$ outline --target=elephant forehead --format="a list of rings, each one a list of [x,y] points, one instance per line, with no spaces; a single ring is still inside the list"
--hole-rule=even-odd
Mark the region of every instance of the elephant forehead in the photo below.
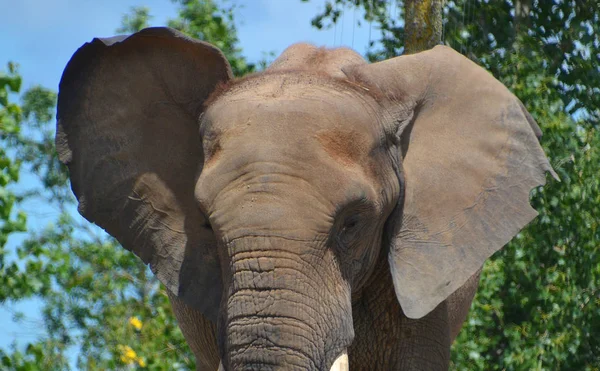
[[[338,170],[365,171],[371,172],[373,165],[369,162],[383,141],[379,137],[371,115],[354,100],[338,98],[325,100],[320,97],[295,99],[281,97],[267,100],[253,99],[227,103],[217,112],[213,112],[206,118],[209,122],[204,131],[205,167],[211,167],[219,161],[240,167],[250,162],[271,162],[286,163],[293,168],[308,167],[313,172],[319,172],[332,167]]]
[[[221,99],[208,110],[203,122],[203,136],[209,141],[218,141],[220,146],[229,141],[255,139],[259,144],[276,146],[298,146],[307,145],[307,141],[312,141],[321,145],[329,153],[346,160],[356,159],[359,150],[372,147],[381,141],[382,131],[378,130],[377,113],[369,99],[357,99],[355,92],[335,91],[321,87],[306,87],[294,85],[275,97],[253,94],[244,91]],[[351,143],[357,144],[351,149]]]
[[[346,124],[359,123],[366,124],[369,120],[369,115],[377,111],[374,97],[365,91],[359,91],[355,85],[345,80],[326,78],[322,76],[306,75],[299,73],[290,74],[264,74],[234,83],[210,105],[207,115],[234,124],[239,115],[247,116],[253,113],[255,117],[266,116],[274,117],[278,113],[287,115],[285,120],[276,119],[277,123],[281,125],[293,125],[294,117],[298,113],[311,114],[315,124],[321,123],[327,125],[334,123],[341,118],[357,118]],[[307,116],[301,114],[300,119]],[[269,121],[265,124],[274,124]],[[223,121],[217,120],[222,125]]]

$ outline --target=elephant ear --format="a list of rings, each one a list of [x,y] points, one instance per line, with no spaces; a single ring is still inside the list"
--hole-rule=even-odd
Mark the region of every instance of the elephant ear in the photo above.
[[[363,83],[379,88],[389,100],[387,109],[399,119],[391,130],[400,136],[398,152],[402,163],[405,184],[404,201],[392,222],[389,261],[396,294],[405,314],[411,318],[422,318],[468,280],[483,264],[486,259],[508,242],[538,214],[529,204],[529,195],[532,188],[545,184],[545,172],[554,173],[538,142],[539,128],[518,99],[486,71],[450,48],[439,46],[429,51],[413,55],[399,57],[354,69],[349,74]]]
[[[129,36],[120,36],[108,39],[96,39],[84,45],[73,55],[64,72],[60,84],[58,102],[56,142],[60,160],[69,167],[72,189],[79,201],[79,212],[87,219],[103,228],[144,261],[167,288],[185,302],[204,313],[210,319],[215,320],[220,300],[222,283],[214,237],[196,205],[193,192],[195,180],[203,165],[203,154],[197,121],[203,109],[203,103],[218,83],[231,79],[231,69],[222,53],[209,44],[191,39],[174,30],[166,28],[149,28]]]

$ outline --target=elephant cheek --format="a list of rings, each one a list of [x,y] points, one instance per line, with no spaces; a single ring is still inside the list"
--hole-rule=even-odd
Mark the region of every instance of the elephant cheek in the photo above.
[[[344,359],[336,361],[350,345],[354,336],[350,295],[350,287],[343,279],[339,271],[325,269],[335,265],[316,260],[317,254],[297,254],[310,248],[300,242],[279,238],[249,237],[236,239],[228,248],[230,253],[231,278],[221,313],[219,330],[221,359],[227,370],[246,369],[317,370],[330,369],[335,362],[344,365]]]

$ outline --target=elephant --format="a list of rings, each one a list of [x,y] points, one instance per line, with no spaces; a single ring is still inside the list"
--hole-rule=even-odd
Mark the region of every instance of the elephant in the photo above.
[[[542,132],[521,101],[491,74],[447,46],[370,64],[349,48],[326,49],[303,43],[290,46],[264,71],[235,79],[225,56],[218,48],[169,28],[154,27],[126,36],[97,38],[78,49],[65,67],[59,86],[56,144],[60,160],[67,165],[81,216],[101,227],[148,265],[167,290],[175,316],[201,370],[441,370],[449,368],[450,347],[468,313],[485,260],[504,246],[538,214],[529,203],[529,191],[546,183],[546,173],[556,176],[539,142]]]

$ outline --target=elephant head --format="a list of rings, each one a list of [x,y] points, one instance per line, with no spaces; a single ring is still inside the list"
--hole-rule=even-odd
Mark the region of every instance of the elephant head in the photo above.
[[[60,158],[68,167],[81,214],[104,229],[145,262],[173,296],[214,323],[223,369],[327,369],[349,349],[355,336],[353,307],[370,286],[376,273],[385,270],[394,302],[410,320],[427,316],[480,269],[485,260],[517,234],[536,214],[529,204],[529,190],[545,183],[545,172],[553,172],[538,142],[540,130],[520,101],[488,73],[448,47],[439,46],[429,51],[370,64],[348,49],[325,50],[302,44],[290,47],[264,72],[234,80],[227,60],[217,48],[165,28],[148,28],[131,36],[94,40],[77,50],[65,70],[59,87],[57,146]]]

